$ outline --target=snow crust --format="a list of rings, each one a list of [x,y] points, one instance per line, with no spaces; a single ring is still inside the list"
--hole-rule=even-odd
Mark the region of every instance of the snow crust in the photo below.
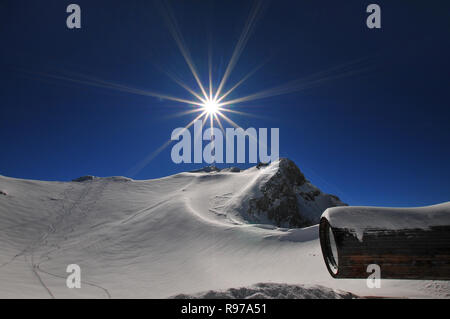
[[[183,294],[177,295],[171,298],[178,299],[354,299],[358,297],[350,293],[332,289],[320,286],[291,285],[275,283],[259,283],[251,286],[236,288],[232,288],[225,290],[201,292],[196,294],[188,295]]]
[[[450,202],[425,207],[405,208],[360,207],[338,207],[328,208],[323,215],[330,223],[332,227],[345,228],[351,230],[360,241],[363,241],[363,236],[365,231],[371,229],[401,230],[404,229],[421,229],[426,230],[433,226],[450,226]]]

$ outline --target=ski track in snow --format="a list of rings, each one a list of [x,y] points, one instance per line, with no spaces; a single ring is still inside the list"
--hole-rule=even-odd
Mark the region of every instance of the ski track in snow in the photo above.
[[[1,265],[0,267],[5,266],[11,263],[17,258],[23,255],[25,260],[29,261],[31,270],[41,285],[47,292],[51,298],[55,298],[55,296],[49,287],[48,287],[40,274],[41,273],[65,279],[67,277],[50,273],[41,268],[44,262],[51,262],[50,254],[56,254],[61,248],[60,243],[55,243],[49,244],[49,236],[62,233],[64,229],[59,229],[66,219],[71,217],[77,208],[85,218],[92,209],[106,187],[108,183],[102,183],[97,190],[92,191],[92,182],[86,182],[80,195],[75,195],[75,199],[71,201],[71,196],[74,191],[73,185],[69,185],[61,194],[63,205],[55,222],[48,225],[48,231],[43,232],[39,239],[26,246],[20,253],[15,255],[11,260]],[[103,290],[108,298],[112,298],[107,289],[93,283],[82,281],[82,283],[96,287]],[[64,232],[65,236],[64,238],[67,239],[67,235],[73,232],[77,225],[71,225],[69,232]],[[83,207],[85,199],[89,196],[91,197],[90,205],[85,208]],[[19,224],[17,227],[25,227],[33,223],[33,222]],[[40,254],[36,252],[48,248],[47,252]],[[37,262],[35,254],[39,255]]]
[[[73,203],[67,211],[64,207],[58,223],[50,225],[50,233],[54,234],[58,233],[58,225],[63,224],[66,218],[71,217],[75,209],[78,208],[83,216],[87,217],[94,207],[97,201],[108,184],[108,182],[102,183],[97,190],[92,191],[92,181],[88,182],[85,182],[86,186],[81,194]],[[38,273],[39,272],[56,277],[66,279],[66,276],[64,276],[53,274],[47,271],[42,270],[41,266],[43,262],[36,263],[32,262],[34,272],[39,279],[41,283],[49,293],[52,298],[55,298],[51,290],[47,287]],[[50,246],[52,249],[43,254],[39,258],[39,260],[46,259],[46,262],[51,262],[52,258],[49,256],[58,252],[61,248],[60,244],[55,243]],[[111,295],[107,289],[96,284],[81,280],[82,283],[98,288],[104,291],[107,297],[111,299]],[[83,205],[83,201],[89,196],[91,196],[90,204],[85,208]],[[67,234],[73,233],[77,225],[72,225],[70,230],[63,239],[67,241]],[[73,188],[69,187],[69,192],[65,191],[64,198],[68,198]],[[49,235],[47,232],[45,235],[46,239]],[[46,242],[43,244],[48,247],[48,243]],[[32,260],[34,256],[32,251]]]

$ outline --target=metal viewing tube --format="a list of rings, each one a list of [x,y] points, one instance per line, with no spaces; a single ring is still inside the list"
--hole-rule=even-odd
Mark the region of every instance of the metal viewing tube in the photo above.
[[[403,279],[450,280],[450,202],[421,208],[386,208],[364,207],[337,207],[326,209],[321,218],[319,228],[320,242],[325,263],[330,274],[335,278],[366,278],[370,275],[367,271],[369,265],[374,264],[380,266],[382,279]]]

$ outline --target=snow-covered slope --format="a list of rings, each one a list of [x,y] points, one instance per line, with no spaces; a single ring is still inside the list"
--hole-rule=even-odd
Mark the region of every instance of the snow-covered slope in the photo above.
[[[183,173],[156,180],[137,181],[119,177],[105,178],[86,178],[76,182],[43,182],[0,177],[0,292],[0,297],[107,298],[111,297],[162,298],[182,294],[196,294],[203,291],[225,291],[230,288],[250,286],[260,283],[277,283],[293,285],[320,285],[361,295],[404,296],[420,297],[426,296],[449,297],[450,288],[447,282],[397,281],[382,281],[382,289],[368,289],[364,280],[335,280],[330,277],[323,262],[319,244],[317,226],[300,229],[286,229],[266,224],[251,224],[239,204],[251,199],[249,194],[257,194],[259,187],[275,176],[278,171],[276,164],[267,167],[253,168],[239,172],[209,172]],[[81,268],[82,289],[70,289],[66,287],[66,269],[68,264],[78,264]]]

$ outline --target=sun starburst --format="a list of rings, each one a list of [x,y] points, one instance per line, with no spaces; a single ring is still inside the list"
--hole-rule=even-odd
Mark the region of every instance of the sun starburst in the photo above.
[[[202,109],[206,111],[209,114],[213,114],[213,115],[217,113],[218,110],[219,112],[219,106],[216,100],[215,99],[211,99],[211,100],[208,98],[205,103],[204,103],[200,105]]]
[[[263,10],[265,5],[263,1],[256,1],[252,8],[223,75],[218,83],[217,88],[213,88],[212,55],[212,48],[208,52],[208,86],[203,83],[184,39],[174,15],[168,3],[162,2],[159,8],[166,21],[167,26],[195,80],[199,91],[194,90],[173,74],[164,71],[173,81],[192,95],[195,99],[191,100],[144,89],[139,89],[80,74],[59,75],[44,73],[38,73],[39,75],[58,80],[68,81],[74,83],[88,85],[95,87],[115,90],[138,95],[155,97],[159,99],[189,105],[189,110],[177,114],[177,116],[200,113],[183,128],[188,129],[198,120],[202,120],[204,124],[209,120],[212,129],[216,123],[223,133],[222,119],[234,127],[241,127],[224,113],[228,113],[248,116],[253,114],[237,111],[234,106],[242,103],[300,91],[321,85],[327,82],[358,74],[371,69],[366,63],[368,59],[362,58],[340,65],[318,73],[258,92],[231,99],[227,99],[231,94],[261,68],[267,61],[259,65],[248,73],[227,90],[227,83],[253,31],[255,24]],[[128,172],[131,176],[135,175],[163,150],[170,145],[172,141],[168,140],[160,147],[149,155]]]

